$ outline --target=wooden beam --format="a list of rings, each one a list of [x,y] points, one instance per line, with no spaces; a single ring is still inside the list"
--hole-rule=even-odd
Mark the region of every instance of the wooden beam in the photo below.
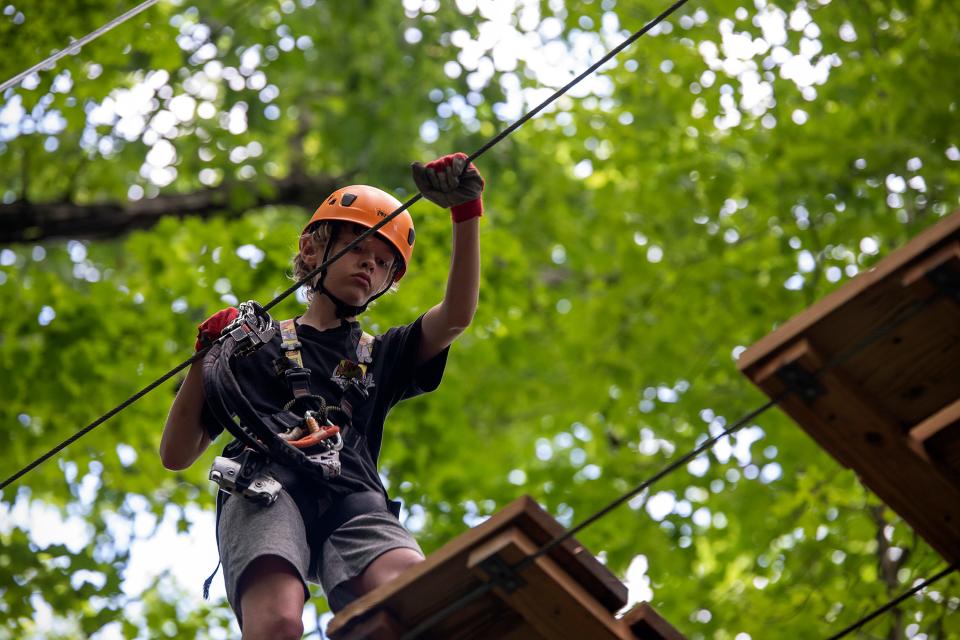
[[[839,367],[819,373],[817,379],[826,392],[812,399],[805,399],[795,394],[787,397],[779,406],[801,425],[829,453],[857,471],[866,485],[903,517],[936,549],[949,561],[960,561],[960,487],[935,468],[909,444],[909,436],[875,399],[867,395]],[[782,367],[796,366],[811,374],[823,367],[824,359],[807,339],[783,350],[792,357],[779,357],[774,361]],[[770,396],[778,395],[786,387],[770,365],[759,368],[753,380]]]
[[[348,631],[338,636],[342,640],[399,640],[406,630],[388,611],[382,609],[377,611],[351,627]]]
[[[405,627],[412,628],[459,599],[483,583],[466,568],[467,556],[475,548],[509,528],[516,527],[536,545],[542,545],[564,533],[565,529],[529,497],[523,496],[505,507],[491,518],[435,551],[424,562],[414,566],[396,579],[353,602],[337,614],[328,627],[330,636],[339,640],[355,625],[381,608],[387,608]],[[549,558],[582,586],[611,614],[625,605],[627,592],[626,587],[573,537],[550,550]],[[434,633],[425,637],[451,638],[462,631],[464,625],[499,624],[496,630],[491,629],[486,637],[499,637],[506,633],[502,601],[490,592],[438,625]]]
[[[529,564],[506,585],[496,579],[497,572],[492,570],[492,566],[510,569],[539,548],[517,528],[511,528],[473,550],[468,556],[467,567],[484,582],[494,581],[494,592],[512,609],[518,612],[539,636],[547,640],[561,640],[567,638],[589,638],[593,640],[613,640],[634,638],[628,628],[614,619],[610,613],[590,594],[564,572],[549,557],[541,557]]]

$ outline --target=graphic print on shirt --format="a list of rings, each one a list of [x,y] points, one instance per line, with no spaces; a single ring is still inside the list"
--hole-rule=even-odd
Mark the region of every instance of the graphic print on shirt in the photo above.
[[[367,372],[367,365],[356,363],[350,360],[345,359],[340,361],[331,378],[341,389],[346,390],[348,386],[352,384],[362,391],[368,392],[374,385],[372,374]]]
[[[374,342],[374,337],[364,332],[358,341],[356,349],[357,357],[357,362],[346,359],[341,360],[331,377],[332,381],[345,391],[351,383],[366,396],[375,385],[372,374],[368,370],[368,366],[372,361],[372,354]]]

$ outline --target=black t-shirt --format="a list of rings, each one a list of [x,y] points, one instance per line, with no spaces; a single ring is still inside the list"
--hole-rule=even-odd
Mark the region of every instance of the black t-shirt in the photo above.
[[[417,365],[417,356],[421,338],[421,317],[411,324],[393,328],[375,338],[371,363],[367,370],[366,384],[369,394],[365,401],[352,403],[352,424],[343,431],[344,446],[340,453],[342,468],[340,477],[323,483],[337,495],[359,491],[383,491],[377,468],[386,415],[396,403],[436,389],[442,379],[448,348],[427,362]],[[320,331],[308,325],[296,325],[304,367],[311,370],[310,386],[312,393],[321,396],[331,405],[340,406],[344,393],[338,373],[344,365],[358,362],[357,348],[362,331],[358,323],[344,321],[339,327]],[[234,362],[234,373],[250,404],[260,412],[270,414],[280,412],[293,397],[290,387],[276,372],[274,363],[281,355],[279,329],[272,341],[255,352]],[[215,438],[224,430],[209,416],[205,407],[203,422],[211,438]]]

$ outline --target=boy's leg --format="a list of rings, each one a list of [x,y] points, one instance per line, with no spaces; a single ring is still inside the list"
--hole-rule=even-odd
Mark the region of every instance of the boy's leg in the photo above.
[[[343,524],[329,536],[323,547],[320,578],[331,610],[337,613],[357,598],[390,581],[409,568],[423,561],[424,557],[417,543],[392,514],[385,511],[358,516]]]
[[[255,559],[242,575],[238,589],[243,622],[243,640],[300,639],[303,634],[302,614],[305,602],[303,584],[295,568],[287,561],[277,556],[265,556]]]
[[[237,617],[245,640],[261,638],[300,638],[302,634],[302,612],[308,593],[305,581],[310,564],[310,551],[301,514],[294,501],[286,491],[282,491],[274,505],[264,506],[242,497],[233,496],[227,499],[221,511],[218,529],[218,539],[228,600]]]
[[[358,596],[365,594],[382,585],[392,580],[411,567],[425,560],[419,552],[409,548],[396,548],[382,554],[369,565],[363,573],[348,582],[349,588]]]

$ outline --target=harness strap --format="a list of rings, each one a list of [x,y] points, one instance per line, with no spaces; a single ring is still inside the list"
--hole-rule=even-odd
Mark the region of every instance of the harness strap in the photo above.
[[[304,367],[301,352],[302,345],[298,339],[295,319],[280,320],[281,338],[281,349],[287,360],[287,365],[282,374],[291,390],[294,398],[298,398],[311,395],[310,386],[310,370]]]

